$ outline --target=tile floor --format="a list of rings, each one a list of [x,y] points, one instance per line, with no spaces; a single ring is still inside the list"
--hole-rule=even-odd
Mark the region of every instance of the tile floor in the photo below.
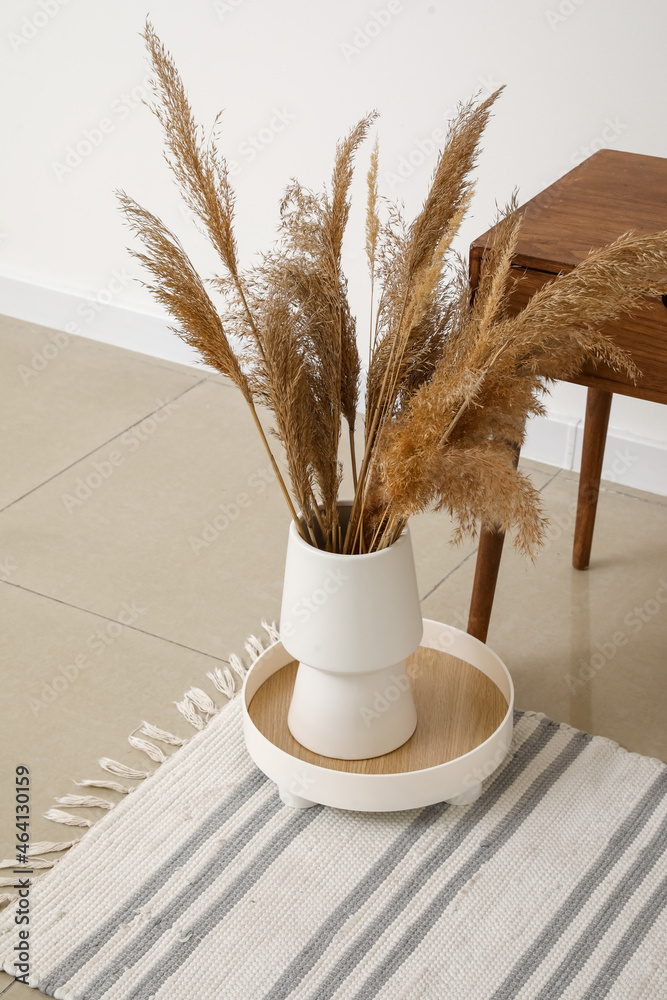
[[[0,855],[13,854],[12,790],[15,765],[28,763],[32,776],[32,840],[65,840],[72,831],[41,818],[56,796],[78,791],[71,781],[102,775],[95,762],[102,754],[141,768],[147,759],[127,745],[126,736],[144,719],[186,736],[189,730],[172,703],[192,684],[207,687],[206,672],[242,648],[247,635],[278,615],[288,516],[259,441],[238,394],[221,377],[75,337],[62,347],[52,330],[0,318],[0,428],[2,475],[0,482],[0,659],[3,685],[0,778]],[[578,476],[530,461],[522,463],[542,492],[551,523],[548,542],[533,566],[506,545],[488,641],[506,661],[515,681],[517,707],[545,712],[555,719],[612,738],[629,750],[666,759],[667,498],[605,484],[599,507],[590,571],[577,573],[569,563]],[[476,546],[450,547],[451,526],[442,514],[416,518],[412,530],[424,615],[465,628]],[[10,998],[40,995],[13,983]],[[12,982],[1,972],[0,993]]]

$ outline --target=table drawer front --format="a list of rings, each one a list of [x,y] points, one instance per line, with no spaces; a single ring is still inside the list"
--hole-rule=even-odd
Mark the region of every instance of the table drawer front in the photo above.
[[[603,364],[596,365],[589,363],[583,367],[580,378],[568,379],[588,385],[596,385],[626,394],[667,403],[667,308],[660,297],[638,313],[627,316],[605,326],[604,331],[617,344],[629,353],[643,374],[635,386],[623,372],[617,372]],[[514,314],[523,309],[533,294],[554,278],[553,274],[522,268],[512,268],[513,273],[519,277],[510,296],[510,311]]]

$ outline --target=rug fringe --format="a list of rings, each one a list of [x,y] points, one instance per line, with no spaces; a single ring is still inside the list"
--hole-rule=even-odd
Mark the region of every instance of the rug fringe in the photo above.
[[[185,693],[182,701],[174,703],[179,712],[193,728],[201,732],[220,709],[202,688],[192,687]],[[179,737],[145,721],[127,739],[133,748],[144,753],[159,766],[169,758],[159,747],[135,735],[136,731],[155,740],[177,747],[187,744],[188,739]],[[226,667],[217,667],[206,675],[216,690],[231,701],[238,692],[234,672],[242,685],[248,669],[236,653],[231,653]],[[67,851],[80,842],[80,837],[64,842],[37,842],[28,847],[27,856],[36,860],[32,864],[34,869],[53,869],[62,858],[51,861],[35,857],[39,855]],[[251,665],[270,646],[279,641],[280,635],[276,624],[262,620],[261,624],[268,637],[267,647],[256,635],[250,635],[244,645]],[[117,803],[95,796],[69,794],[55,799],[56,804],[77,808],[101,808],[109,812]],[[102,757],[97,762],[103,770],[116,776],[128,779],[144,780],[154,773],[134,768],[107,757]],[[76,816],[59,809],[51,809],[43,814],[45,818],[62,825],[91,828],[98,820]],[[108,789],[124,796],[134,791],[134,787],[127,787],[113,780],[99,779],[85,779],[73,782],[78,786]],[[0,908],[17,899],[17,894],[0,893]],[[47,871],[31,881],[33,885],[51,873]],[[12,885],[12,880],[0,878],[0,887]],[[0,863],[0,869],[17,863],[13,861]]]
[[[75,784],[81,787],[92,787],[112,790],[124,795],[131,793],[135,788],[125,786],[115,781],[100,779],[86,779],[79,781],[74,781]]]
[[[230,700],[233,698],[236,692],[236,683],[230,670],[226,667],[223,669],[216,667],[213,672],[208,672],[207,676],[218,690]]]
[[[29,847],[27,852],[29,857],[43,854],[59,852],[68,850],[79,842],[80,838],[76,838],[66,842],[36,842]]]
[[[30,864],[25,866],[34,869],[45,869],[54,867],[57,861],[39,858],[31,859]],[[0,861],[0,869],[11,868],[19,868],[16,859],[5,859]],[[22,861],[20,864],[23,865]]]
[[[148,741],[130,734],[128,741],[132,747],[146,754],[150,759],[159,764],[167,760],[167,757],[161,749]]]
[[[101,808],[107,810],[111,810],[115,804],[109,800],[96,796],[89,795],[85,796],[72,794],[69,794],[64,796],[55,798],[56,804],[71,807],[82,807]]]
[[[264,650],[262,643],[255,635],[251,635],[245,643],[244,647],[253,660],[257,658]]]
[[[101,768],[111,773],[121,777],[143,779],[148,778],[151,772],[143,771],[135,769],[107,757],[98,759],[98,763]]]
[[[43,814],[44,818],[48,819],[54,822],[69,826],[86,827],[91,827],[95,821],[82,817],[74,816],[59,809],[51,809]]]
[[[199,688],[193,687],[187,691],[185,696],[197,709],[205,714],[210,716],[217,713],[218,708],[208,694]]]
[[[13,874],[11,877],[5,878],[0,878],[0,887],[4,888],[13,887],[19,876]],[[43,875],[36,877],[30,876],[30,885],[32,886],[41,881],[48,873],[44,873]]]
[[[198,715],[189,699],[186,696],[183,701],[174,703],[176,707],[190,725],[200,731],[205,728],[205,721]]]
[[[247,674],[247,670],[240,658],[237,654],[232,653],[229,658],[229,664],[236,672],[241,680],[242,682]],[[254,662],[253,658],[252,662]]]
[[[11,878],[0,878],[0,887],[7,889],[11,886],[13,886],[19,876],[13,874]],[[44,875],[39,875],[35,879],[31,874],[30,879],[30,886],[37,885],[37,883],[43,881],[50,872],[44,872]],[[14,896],[9,898],[17,899],[19,896]]]
[[[262,626],[269,636],[270,644],[274,644],[280,640],[280,632],[275,623],[269,623],[264,619],[262,619]]]
[[[143,721],[139,731],[145,735],[164,743],[176,746],[181,746],[186,744],[187,740],[176,736],[145,721]]]

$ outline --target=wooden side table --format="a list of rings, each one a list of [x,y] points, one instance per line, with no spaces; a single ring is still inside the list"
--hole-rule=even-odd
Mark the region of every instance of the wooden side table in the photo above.
[[[511,295],[510,310],[519,312],[535,292],[559,273],[570,271],[593,249],[599,248],[631,230],[639,235],[667,229],[667,159],[602,149],[522,206],[524,220],[512,266],[524,273]],[[609,414],[613,392],[667,404],[667,293],[639,313],[607,326],[605,332],[630,354],[643,375],[635,385],[624,373],[614,371],[603,364],[588,364],[576,375],[566,380],[588,386],[581,467],[572,564],[578,569],[586,569],[589,563]],[[503,532],[482,530],[480,538],[467,632],[486,641],[504,538]],[[485,251],[493,234],[492,228],[473,242],[470,251],[470,275],[473,292],[478,285]]]

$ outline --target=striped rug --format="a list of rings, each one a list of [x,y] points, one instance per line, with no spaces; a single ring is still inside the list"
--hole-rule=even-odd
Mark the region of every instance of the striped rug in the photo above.
[[[274,786],[254,767],[243,747],[240,698],[234,699],[204,723],[195,706],[207,707],[203,691],[194,688],[191,709],[203,723],[192,738],[168,756],[158,769],[114,806],[31,891],[29,984],[63,1000],[293,1000],[418,1000],[551,1000],[557,998],[656,1000],[667,997],[667,766],[532,713],[517,713],[512,751],[476,803],[465,807],[438,805],[409,812],[370,815],[321,808],[294,811],[281,804]],[[0,962],[13,975],[18,931],[13,900],[0,915]]]

